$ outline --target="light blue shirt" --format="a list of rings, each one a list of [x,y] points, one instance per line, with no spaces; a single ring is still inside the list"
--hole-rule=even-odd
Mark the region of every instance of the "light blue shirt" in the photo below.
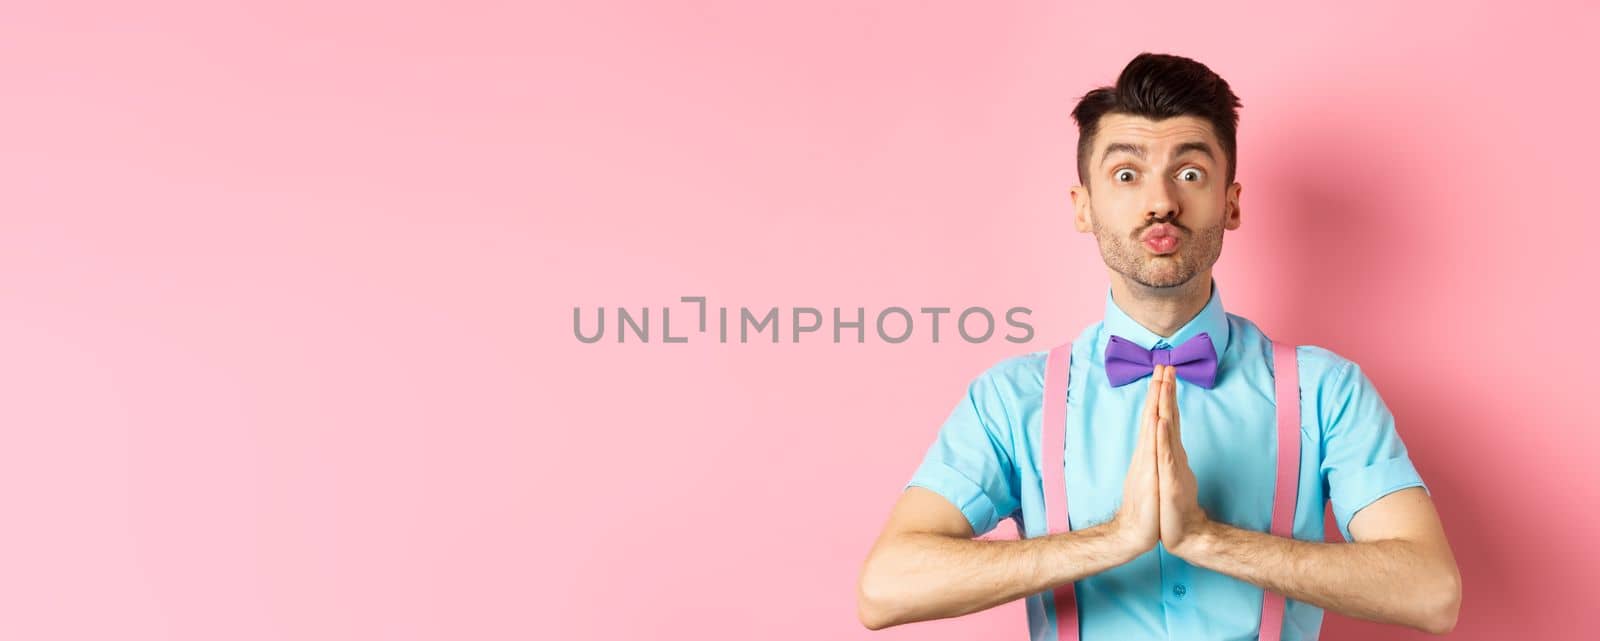
[[[1207,332],[1220,357],[1216,386],[1208,390],[1179,379],[1177,402],[1183,421],[1182,440],[1198,484],[1198,501],[1211,519],[1247,529],[1269,532],[1276,474],[1276,411],[1271,344],[1254,322],[1224,311],[1215,279],[1208,305],[1171,337],[1161,337],[1140,325],[1117,306],[1108,288],[1104,320],[1087,328],[1073,341],[1065,461],[1070,526],[1076,531],[1111,519],[1120,503],[1148,379],[1112,388],[1104,370],[1104,349],[1113,334],[1149,349],[1174,345]],[[1001,519],[1012,518],[1027,538],[1046,533],[1040,466],[1041,400],[1046,349],[1004,359],[971,381],[906,487],[921,486],[940,494],[961,510],[978,536],[993,530]],[[1301,397],[1301,470],[1293,531],[1297,540],[1324,540],[1324,500],[1331,500],[1339,531],[1350,541],[1348,523],[1355,513],[1383,496],[1406,487],[1426,487],[1409,458],[1385,402],[1357,365],[1326,348],[1303,344],[1296,349]],[[1186,563],[1159,545],[1133,561],[1075,582],[1083,641],[1158,639],[1257,639],[1264,592],[1250,583]],[[1323,612],[1319,607],[1289,599],[1285,615],[1284,641],[1318,639]],[[1054,601],[1040,592],[1025,599],[1032,640],[1056,641]]]

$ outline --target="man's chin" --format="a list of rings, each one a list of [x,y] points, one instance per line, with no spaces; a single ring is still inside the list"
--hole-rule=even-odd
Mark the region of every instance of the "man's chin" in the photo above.
[[[1139,283],[1147,287],[1162,289],[1178,287],[1186,284],[1195,277],[1193,273],[1183,274],[1164,273],[1158,274],[1147,274],[1141,274],[1141,278],[1135,279]]]

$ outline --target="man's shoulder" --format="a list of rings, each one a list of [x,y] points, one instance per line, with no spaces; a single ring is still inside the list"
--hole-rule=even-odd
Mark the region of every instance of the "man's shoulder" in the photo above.
[[[1354,362],[1343,355],[1325,346],[1295,341],[1290,336],[1288,341],[1271,339],[1264,331],[1248,318],[1232,313],[1228,313],[1234,335],[1239,339],[1251,339],[1255,341],[1253,349],[1259,349],[1262,355],[1271,359],[1271,344],[1285,342],[1294,344],[1297,364],[1303,387],[1307,383],[1319,383],[1326,380],[1329,376],[1338,375],[1348,367],[1355,368]]]
[[[994,363],[980,373],[975,382],[985,384],[1007,396],[1031,398],[1042,394],[1045,368],[1050,352],[1059,345],[1052,345],[1005,357]],[[1092,351],[1094,346],[1092,341],[1102,323],[1096,322],[1089,325],[1069,342],[1072,359],[1087,357]]]
[[[992,364],[980,373],[978,377],[979,381],[991,385],[997,390],[1015,395],[1042,390],[1043,376],[1049,349],[1040,349],[1005,357]]]
[[[1348,358],[1327,347],[1313,344],[1301,344],[1297,346],[1297,357],[1300,367],[1304,370],[1322,373],[1337,373],[1347,367],[1355,367],[1355,363]]]

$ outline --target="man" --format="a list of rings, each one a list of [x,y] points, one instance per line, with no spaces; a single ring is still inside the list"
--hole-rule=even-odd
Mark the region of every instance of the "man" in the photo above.
[[[1317,639],[1324,610],[1441,634],[1455,625],[1461,593],[1459,572],[1426,487],[1411,463],[1388,408],[1357,364],[1312,344],[1279,350],[1253,322],[1225,311],[1212,272],[1226,231],[1239,228],[1241,184],[1235,182],[1238,99],[1224,80],[1193,59],[1146,53],[1129,62],[1114,86],[1092,90],[1077,104],[1079,185],[1071,189],[1077,231],[1094,233],[1110,277],[1103,319],[1072,341],[1065,396],[1064,451],[1046,452],[1041,443],[1046,351],[1007,358],[973,380],[903,492],[861,570],[858,614],[868,629],[962,615],[1025,597],[1032,639],[1278,639],[1278,625],[1263,624],[1266,602],[1277,597],[1282,640]],[[1297,370],[1299,415],[1276,407],[1274,354]],[[1064,460],[1066,505],[1049,507],[1041,460]],[[1268,532],[1276,514],[1274,486],[1281,478],[1294,496],[1282,537]],[[1175,354],[1180,349],[1212,355],[1209,363],[1177,370],[1150,354]],[[979,540],[1005,517],[1016,521],[1022,540]],[[1293,444],[1298,430],[1299,464],[1280,477],[1279,443]],[[1344,542],[1323,542],[1325,501],[1330,501]],[[1070,530],[1046,530],[1047,508],[1070,519]],[[1142,376],[1109,352],[1144,354]]]

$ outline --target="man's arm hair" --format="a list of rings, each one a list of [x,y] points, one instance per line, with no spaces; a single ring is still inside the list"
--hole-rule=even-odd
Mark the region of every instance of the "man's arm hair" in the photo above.
[[[1295,599],[1356,618],[1401,625],[1436,634],[1448,633],[1455,625],[1460,607],[1461,583],[1459,571],[1430,498],[1421,487],[1412,487],[1388,494],[1355,514],[1349,527],[1354,542],[1315,542],[1298,540],[1233,527],[1213,520],[1191,546],[1187,544],[1172,553],[1195,565],[1223,573]]]
[[[1020,540],[974,540],[972,527],[965,516],[943,496],[917,485],[903,492],[863,566],[858,585],[858,615],[864,625],[872,630],[917,621],[954,617],[986,609],[1102,572],[1139,556],[1116,533],[1115,520],[1079,530]]]

